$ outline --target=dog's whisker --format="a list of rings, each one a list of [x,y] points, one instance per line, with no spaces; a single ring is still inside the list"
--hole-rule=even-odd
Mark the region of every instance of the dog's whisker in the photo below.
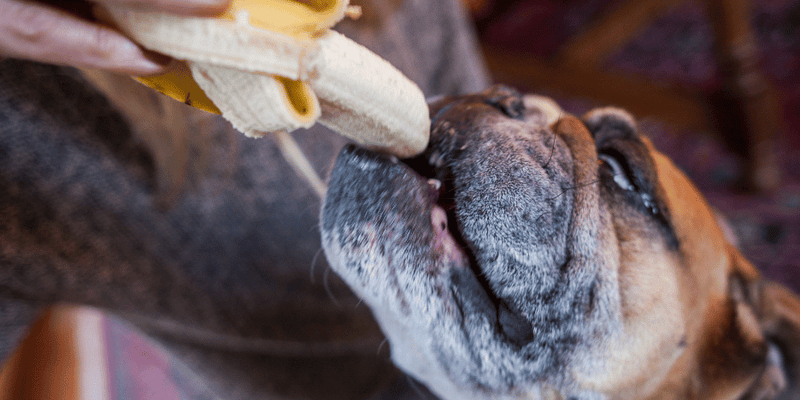
[[[555,132],[551,132],[552,137],[551,142],[550,153],[548,159],[542,168],[546,169],[549,165],[552,159],[554,153],[556,138]]]
[[[315,276],[314,274],[317,261],[319,256],[323,253],[324,249],[320,247],[312,259],[311,264],[309,269],[310,279],[311,284],[315,284]]]
[[[343,308],[341,304],[335,296],[330,288],[329,283],[329,277],[331,269],[330,268],[326,268],[323,274],[323,286],[327,294],[334,304],[339,308]]]
[[[380,343],[376,352],[376,356],[379,356],[382,349],[387,342],[388,344],[388,338],[384,338],[384,340]]]
[[[559,194],[553,197],[546,199],[549,201],[555,200],[569,191],[573,190],[578,189],[596,184],[600,182],[600,178],[591,182],[580,184],[570,187],[563,191]]]
[[[552,137],[550,152],[548,159],[543,168],[547,168],[549,165],[551,161],[554,154],[555,145],[556,137],[556,133],[552,130],[550,130]],[[559,117],[555,120],[557,121],[561,120],[564,115],[564,113],[565,112],[561,111],[558,116]]]

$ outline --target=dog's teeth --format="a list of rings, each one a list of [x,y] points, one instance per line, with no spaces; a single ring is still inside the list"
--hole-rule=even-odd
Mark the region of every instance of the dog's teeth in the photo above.
[[[443,160],[440,153],[438,152],[433,152],[429,158],[429,165],[439,168],[443,165]]]
[[[399,162],[399,161],[398,157],[394,156],[395,155],[391,155],[390,154],[389,159],[392,164],[398,164]]]
[[[440,180],[436,179],[430,179],[429,178],[428,183],[433,189],[438,190],[441,188],[442,184]]]

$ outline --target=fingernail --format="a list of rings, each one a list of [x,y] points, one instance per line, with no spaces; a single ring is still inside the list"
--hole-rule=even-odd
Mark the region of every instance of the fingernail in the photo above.
[[[171,58],[165,55],[142,49],[138,47],[136,49],[131,51],[132,59],[130,66],[126,66],[134,75],[150,75],[163,73],[170,62]]]
[[[227,5],[231,1],[229,0],[191,0],[187,2],[195,5],[204,6],[223,6]]]
[[[228,8],[230,0],[189,0],[187,1],[183,1],[175,4],[175,7],[184,7],[186,12],[193,14],[201,13],[199,14],[221,12]]]

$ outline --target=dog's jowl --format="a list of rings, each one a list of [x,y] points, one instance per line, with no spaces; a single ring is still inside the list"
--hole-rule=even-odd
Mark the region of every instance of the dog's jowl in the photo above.
[[[430,105],[432,123],[431,144],[422,156],[404,161],[355,147],[344,148],[336,163],[322,214],[323,243],[329,263],[369,305],[391,343],[394,362],[444,399],[749,399],[794,398],[800,351],[800,302],[787,290],[763,279],[724,235],[711,208],[682,173],[638,132],[633,117],[621,110],[608,108],[592,111],[580,119],[564,113],[552,101],[536,96],[523,96],[505,87],[495,87],[481,94],[440,99]]]

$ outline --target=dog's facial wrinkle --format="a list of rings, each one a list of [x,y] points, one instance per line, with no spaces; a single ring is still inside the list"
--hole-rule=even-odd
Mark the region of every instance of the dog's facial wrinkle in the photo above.
[[[431,155],[425,154],[404,161],[409,167],[421,176],[430,180],[435,179],[439,185],[436,196],[436,204],[444,210],[447,218],[446,227],[467,258],[469,266],[485,296],[489,301],[497,318],[497,329],[512,343],[520,347],[531,341],[533,334],[530,322],[518,313],[514,312],[501,300],[497,297],[485,275],[480,268],[474,252],[459,228],[458,218],[456,214],[456,203],[452,170],[439,162],[442,155]],[[445,111],[450,108],[446,106],[441,110]]]
[[[569,329],[593,308],[596,284],[586,285],[587,290],[577,290],[574,279],[568,279],[570,258],[566,246],[566,234],[572,213],[569,192],[575,185],[570,172],[572,167],[565,149],[552,132],[540,131],[529,138],[524,125],[508,124],[506,117],[519,117],[510,94],[504,94],[485,99],[461,99],[457,106],[439,107],[435,113],[431,145],[420,159],[432,161],[427,172],[443,182],[444,191],[441,197],[455,235],[470,255],[472,268],[497,310],[497,329],[507,341],[532,358],[549,359],[548,364],[552,366],[560,364],[561,349],[574,346],[579,340]],[[487,218],[480,213],[486,213],[492,222],[464,232],[465,225]],[[555,227],[555,232],[533,230],[521,231],[514,228],[521,226]],[[502,206],[512,207],[521,205],[527,209],[521,216]],[[547,258],[532,266],[528,261],[548,252]],[[505,198],[495,192],[507,187],[513,198]],[[500,233],[491,236],[484,231],[494,230]],[[470,208],[475,204],[481,205],[477,212]],[[537,249],[530,253],[525,253],[528,246]],[[505,225],[506,230],[496,229],[497,224]],[[528,203],[525,192],[532,200]]]
[[[507,116],[511,118],[521,120],[525,114],[525,104],[519,92],[509,87],[499,85],[494,87],[493,87],[485,98],[484,102],[496,108],[501,111]]]

